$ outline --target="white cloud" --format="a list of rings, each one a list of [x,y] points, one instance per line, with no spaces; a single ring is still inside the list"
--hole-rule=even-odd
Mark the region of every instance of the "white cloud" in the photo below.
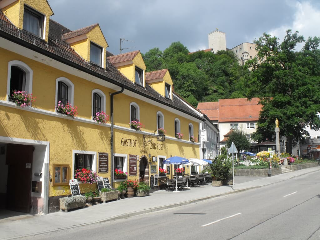
[[[292,24],[288,25],[284,25],[277,28],[270,30],[270,34],[277,37],[282,41],[285,35],[286,30],[291,29],[293,32],[298,31],[301,36],[302,34],[306,40],[309,37],[320,36],[320,27],[319,29],[318,24],[320,21],[320,10],[313,7],[310,2],[295,2],[294,6],[296,10]]]

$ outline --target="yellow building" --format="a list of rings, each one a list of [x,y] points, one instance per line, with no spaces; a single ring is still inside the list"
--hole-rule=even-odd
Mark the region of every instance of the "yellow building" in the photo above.
[[[154,184],[150,180],[159,174],[159,168],[164,168],[162,161],[171,156],[180,156],[188,158],[199,158],[199,143],[192,140],[197,138],[202,115],[173,92],[172,80],[167,70],[146,73],[146,67],[139,51],[132,52],[106,58],[106,50],[108,44],[98,23],[72,32],[49,18],[53,13],[47,0],[1,0],[0,5],[0,183],[0,195],[5,196],[6,202],[0,202],[9,209],[26,212],[38,213],[42,212],[46,213],[59,210],[59,197],[70,195],[69,180],[74,178],[76,169],[88,168],[100,176],[108,178],[113,186],[117,187],[123,179],[118,179],[114,172],[118,169],[128,173],[127,179],[142,180]],[[165,137],[158,133],[160,128],[166,130]],[[103,117],[106,112],[110,120],[105,123]],[[172,168],[169,169],[168,177],[172,176]],[[29,103],[30,98],[36,100]]]

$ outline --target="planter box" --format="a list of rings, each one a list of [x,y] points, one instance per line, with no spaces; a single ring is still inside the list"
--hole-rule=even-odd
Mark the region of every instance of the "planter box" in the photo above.
[[[142,197],[149,196],[149,191],[145,192],[146,191],[137,191],[136,194],[137,197]]]
[[[114,179],[117,180],[126,180],[127,178],[127,176],[114,176]]]
[[[117,191],[112,191],[110,192],[101,192],[100,195],[101,199],[103,202],[104,203],[108,201],[118,200],[119,194],[119,192]]]
[[[62,198],[59,199],[60,203],[60,210],[68,212],[67,211],[74,209],[81,208],[82,208],[86,206],[86,197],[84,196],[79,195],[79,196],[66,197]]]
[[[222,181],[212,180],[212,186],[217,187],[222,186]]]

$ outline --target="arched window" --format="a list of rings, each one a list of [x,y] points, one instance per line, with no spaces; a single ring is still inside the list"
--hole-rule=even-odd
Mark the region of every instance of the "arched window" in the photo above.
[[[180,121],[177,117],[175,120],[175,134],[176,138],[178,133],[180,134]]]
[[[106,112],[106,97],[104,93],[100,90],[98,89],[96,89],[92,91],[92,116],[95,117],[97,112]]]
[[[8,63],[8,69],[7,90],[7,99],[10,100],[10,96],[12,95],[14,91],[25,91],[29,94],[32,94],[32,90],[33,72],[31,68],[29,66],[22,62],[17,60],[13,60]]]
[[[189,140],[191,140],[191,136],[194,140],[194,133],[193,128],[193,124],[190,123],[189,126]]]
[[[157,129],[161,129],[160,128],[164,129],[164,114],[163,116],[162,112],[158,111],[160,112],[157,112]]]
[[[68,103],[72,105],[73,107],[74,99],[74,84],[68,79],[63,77],[59,77],[61,78],[56,79],[56,100],[55,102],[57,105],[60,100],[65,106]]]
[[[134,102],[130,104],[130,121],[140,121],[140,113],[139,106],[135,103]]]

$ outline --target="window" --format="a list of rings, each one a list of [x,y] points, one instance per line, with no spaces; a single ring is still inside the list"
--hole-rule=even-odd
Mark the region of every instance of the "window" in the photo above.
[[[92,91],[92,116],[95,117],[97,112],[106,112],[106,97],[104,93],[100,90],[98,89],[96,89]]]
[[[53,165],[53,185],[57,186],[58,185],[69,185],[70,176],[69,167],[68,165]]]
[[[125,173],[127,173],[127,155],[123,154],[114,154],[114,169],[122,170]]]
[[[74,86],[72,82],[66,78],[62,77],[61,77],[56,80],[56,104],[60,101],[65,105],[68,103],[72,105],[73,107],[74,90]]]
[[[25,5],[24,12],[23,25],[23,29],[41,38],[42,38],[43,34],[43,28],[44,16],[38,12],[26,6]]]
[[[160,168],[164,169],[164,167],[165,167],[163,163],[166,159],[165,157],[159,157],[159,165],[158,163],[159,167]]]
[[[248,124],[247,122],[247,128],[251,128],[251,129],[255,128],[255,124],[253,122],[249,122]]]
[[[179,119],[175,119],[175,135],[176,137],[177,133],[180,133],[180,120]]]
[[[193,127],[193,124],[189,124],[189,139],[191,139],[191,135],[194,139]],[[209,133],[210,135],[210,130]]]
[[[165,96],[166,98],[170,98],[171,100],[171,85],[170,85],[166,83],[165,86]]]
[[[143,70],[137,67],[135,69],[135,83],[140,84],[138,85],[143,85]]]
[[[193,165],[191,167],[191,174],[196,175],[197,173],[197,167]]]
[[[90,151],[85,151],[73,150],[73,175],[77,169],[83,169],[83,168],[96,172],[96,152]]]
[[[102,66],[102,52],[103,52],[101,47],[91,42],[90,45],[90,61],[100,66]]]
[[[157,115],[157,129],[162,128],[164,129],[164,117],[162,113],[160,112],[158,112]]]
[[[231,123],[230,125],[230,129],[237,130],[238,128],[238,123]]]
[[[10,97],[15,90],[20,91],[25,91],[29,94],[33,93],[32,92],[32,86],[33,72],[31,68],[27,65],[21,61],[13,60],[8,63],[8,68],[7,89],[7,99],[10,100]]]
[[[139,106],[135,103],[131,103],[130,106],[130,121],[140,121],[140,119]]]

